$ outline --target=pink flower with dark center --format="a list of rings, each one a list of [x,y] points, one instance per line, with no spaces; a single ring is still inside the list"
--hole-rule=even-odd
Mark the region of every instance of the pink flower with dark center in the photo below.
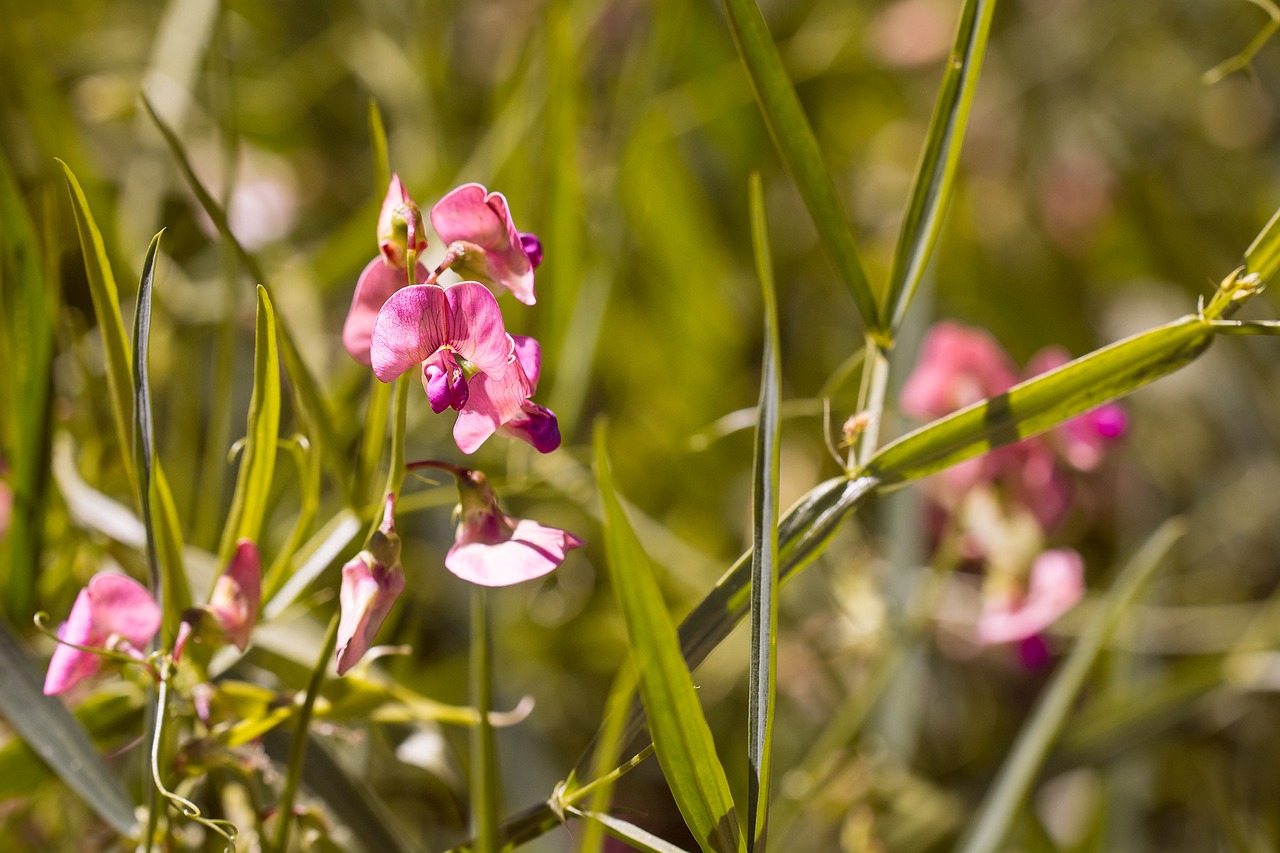
[[[451,266],[464,276],[510,290],[517,300],[527,305],[535,305],[534,270],[542,261],[542,245],[535,235],[519,232],[514,226],[507,201],[501,193],[489,193],[482,184],[468,183],[451,191],[433,207],[430,216],[432,225],[443,242],[449,245],[448,255]]]
[[[491,435],[496,432],[525,441],[542,453],[551,452],[559,446],[561,439],[556,416],[550,409],[534,403],[529,398],[535,393],[540,375],[541,356],[539,343],[531,337],[511,336],[515,357],[503,375],[496,379],[479,375],[472,383],[470,402],[460,412],[454,431],[455,442],[464,453],[473,453]]]
[[[976,628],[978,640],[990,644],[1018,641],[1037,635],[1074,606],[1084,594],[1084,565],[1082,557],[1073,549],[1054,549],[1042,553],[1034,560],[1025,594],[1006,592],[989,595],[984,601],[982,614]]]
[[[159,630],[162,617],[160,609],[146,588],[132,578],[116,573],[101,572],[94,575],[78,595],[67,621],[58,628],[58,637],[65,642],[92,648],[111,648],[129,653],[141,659],[145,648]],[[100,655],[60,643],[50,661],[43,690],[46,695],[62,693],[97,672],[102,664]]]
[[[366,365],[370,363],[370,337],[379,310],[392,294],[409,283],[407,270],[410,256],[414,258],[414,281],[426,280],[428,270],[415,259],[427,246],[421,212],[405,189],[397,176],[393,175],[381,209],[377,231],[379,253],[360,274],[343,331],[343,345],[354,359]]]
[[[432,467],[449,471],[455,475],[460,493],[460,520],[455,543],[446,554],[445,567],[458,577],[483,586],[506,586],[546,575],[562,563],[568,551],[583,546],[583,541],[570,533],[529,520],[509,517],[500,510],[497,497],[483,473],[440,462],[420,462],[410,467]]]
[[[344,675],[365,655],[394,604],[406,586],[400,563],[400,540],[395,530],[394,518],[395,496],[389,493],[386,498],[383,522],[370,541],[367,549],[363,550],[343,567],[339,596],[340,616],[337,639],[336,663],[338,675]]]

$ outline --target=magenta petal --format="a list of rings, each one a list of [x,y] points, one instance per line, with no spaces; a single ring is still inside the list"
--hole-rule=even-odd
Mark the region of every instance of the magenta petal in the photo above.
[[[459,414],[454,431],[455,442],[463,453],[472,453],[501,426],[519,413],[524,405],[529,393],[528,384],[519,368],[519,363],[513,360],[509,368],[500,379],[495,380],[478,373],[470,382],[468,403]]]
[[[230,640],[242,651],[246,649],[257,618],[261,595],[261,563],[259,553],[254,543],[246,538],[238,542],[237,550],[226,570],[217,580],[209,604],[212,611]]]
[[[43,689],[44,694],[53,695],[63,692],[84,679],[96,673],[100,666],[100,656],[60,644],[55,650],[50,660]],[[88,589],[84,588],[79,592],[68,619],[58,630],[58,638],[80,645],[98,645],[103,638],[97,637],[93,631],[92,605]]]
[[[944,321],[933,326],[927,334],[915,367],[905,383],[900,398],[901,409],[913,417],[924,419],[940,417],[967,405],[1003,392],[1015,384],[1017,377],[1004,349],[987,332]]]
[[[533,263],[512,221],[507,201],[501,193],[488,193],[481,184],[469,183],[452,190],[433,207],[430,218],[433,226],[444,243],[464,241],[483,248],[484,256],[480,268],[469,262],[463,267],[511,291],[516,299],[527,305],[535,304]]]
[[[351,356],[362,364],[369,365],[371,337],[378,313],[389,297],[407,283],[405,271],[388,266],[381,258],[374,258],[365,268],[358,279],[353,298],[343,329],[343,344]],[[425,279],[429,272],[420,264],[416,266],[417,280]]]
[[[405,287],[392,294],[379,311],[372,333],[370,351],[371,366],[380,381],[389,382],[413,367],[425,361],[447,342],[448,317],[451,309],[443,287],[422,284]]]
[[[344,675],[367,652],[386,617],[405,586],[403,573],[398,565],[390,567],[374,562],[369,554],[362,552],[343,567],[340,593],[340,619],[338,631],[336,661],[338,675]]]
[[[500,426],[498,431],[508,436],[522,440],[528,443],[541,453],[549,453],[558,448],[561,442],[561,436],[556,415],[548,408],[526,401],[518,413]]]
[[[117,573],[99,573],[90,580],[87,588],[92,601],[92,608],[95,625],[95,634],[104,640],[113,635],[118,635],[128,640],[130,644],[139,649],[144,649],[159,630],[162,618],[161,610],[145,587],[131,578]]]
[[[444,290],[449,307],[446,324],[446,342],[459,354],[491,377],[502,376],[512,358],[512,339],[506,333],[500,308],[492,292],[478,282],[462,282],[450,286]]]
[[[522,247],[526,253],[533,268],[536,269],[541,264],[543,257],[543,247],[538,237],[532,233],[520,232],[519,237]]]
[[[454,545],[447,554],[445,561],[446,568],[461,579],[484,586],[506,586],[542,576],[550,572],[562,563],[568,551],[583,545],[582,540],[570,533],[525,519],[517,521],[511,539],[495,544],[472,543]]]
[[[530,397],[536,392],[540,376],[541,360],[541,352],[540,345],[536,339],[527,336],[511,335],[516,359],[528,382]]]
[[[1007,597],[987,601],[977,626],[977,636],[983,643],[1002,643],[1025,639],[1041,632],[1074,606],[1084,594],[1084,563],[1080,555],[1072,549],[1055,549],[1041,553],[1032,566],[1027,594],[1019,602]]]

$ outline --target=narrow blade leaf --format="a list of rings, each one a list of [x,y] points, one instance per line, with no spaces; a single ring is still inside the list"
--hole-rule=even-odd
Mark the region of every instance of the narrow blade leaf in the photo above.
[[[7,624],[0,622],[0,711],[8,723],[73,791],[120,835],[133,836],[137,831],[134,806],[121,780],[97,752],[86,731],[58,699],[43,695],[39,675],[34,672],[25,652]]]
[[[900,324],[923,275],[940,230],[943,217],[951,194],[964,136],[986,48],[996,0],[965,0],[955,40],[938,97],[897,246],[885,301],[885,312],[893,330]]]
[[[756,426],[753,480],[753,539],[751,563],[751,661],[749,670],[748,815],[748,851],[765,850],[770,781],[774,698],[776,691],[776,663],[778,532],[778,503],[781,370],[778,309],[769,248],[762,187],[758,173],[752,174],[750,184],[750,207],[757,273],[761,283],[765,319],[764,348],[758,422]]]
[[[389,149],[383,119],[376,99],[371,98],[369,102],[368,119],[373,164],[374,186],[374,197],[380,200],[385,194],[390,181]]]
[[[603,425],[597,425],[595,440],[596,475],[604,513],[604,531],[609,567],[640,673],[640,688],[659,762],[681,813],[703,850],[709,853],[728,853],[745,849],[724,770],[716,754],[713,738],[699,703],[692,677],[681,655],[679,641],[650,564],[618,500],[606,456]]]
[[[833,181],[823,162],[817,141],[758,6],[754,0],[723,0],[733,38],[775,145],[815,224],[821,241],[868,328],[879,329],[881,324],[874,296],[860,258],[848,218]]]
[[[280,370],[274,310],[266,289],[259,284],[255,340],[254,384],[247,421],[247,433],[232,503],[219,552],[220,561],[225,563],[231,558],[237,539],[246,538],[258,542],[268,507],[278,447],[281,403]]]
[[[570,807],[567,811],[587,823],[599,825],[611,836],[625,843],[632,848],[647,853],[687,853],[683,849],[631,823],[600,812],[585,811]]]
[[[994,785],[981,806],[957,850],[961,853],[993,853],[1000,848],[1013,820],[1049,750],[1061,731],[1074,701],[1099,653],[1171,549],[1186,531],[1182,519],[1173,519],[1161,526],[1123,568],[1101,607],[1087,625],[1071,652],[1055,674],[1002,766]]]
[[[868,462],[867,470],[886,485],[910,481],[1019,440],[1034,436],[1108,401],[1124,395],[1181,368],[1204,353],[1214,338],[1212,322],[1198,315],[1189,315],[1165,325],[1124,339],[1022,383],[993,398],[976,403],[921,428],[887,445]]]

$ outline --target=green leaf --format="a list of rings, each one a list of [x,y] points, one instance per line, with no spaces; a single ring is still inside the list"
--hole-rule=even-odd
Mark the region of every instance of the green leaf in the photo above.
[[[136,304],[133,344],[134,354],[132,374],[134,455],[138,494],[142,496],[140,512],[146,534],[145,550],[151,587],[161,602],[163,612],[162,641],[167,646],[173,643],[181,615],[190,605],[190,594],[182,563],[182,542],[174,502],[155,453],[148,365],[148,352],[155,265],[162,231],[153,237],[143,265]]]
[[[1186,530],[1181,519],[1173,519],[1158,528],[1121,571],[1101,607],[1086,626],[1068,657],[1057,670],[1002,766],[994,784],[977,812],[957,850],[961,853],[993,853],[999,849],[1049,750],[1061,731],[1075,699],[1100,652],[1163,560]]]
[[[815,224],[821,241],[868,328],[875,330],[883,328],[876,301],[862,264],[848,219],[834,183],[823,162],[817,141],[755,0],[723,0],[732,35],[767,125],[783,162],[792,178]]]
[[[601,827],[610,835],[624,842],[634,849],[650,853],[687,853],[683,849],[631,823],[600,812],[584,811],[570,806],[566,811],[591,825],[595,824]]]
[[[763,193],[758,173],[750,175],[750,207],[757,273],[761,283],[765,318],[764,347],[758,423],[756,427],[753,480],[753,541],[751,561],[751,659],[749,671],[748,743],[749,785],[747,850],[764,850],[766,846],[774,703],[776,692],[776,653],[778,569],[778,502],[781,368],[778,309],[767,232]]]
[[[224,564],[231,559],[237,540],[244,538],[259,542],[264,521],[269,505],[279,438],[281,400],[280,371],[274,310],[266,289],[259,284],[255,338],[254,385],[247,420],[247,430],[238,477],[219,552],[220,562]]]
[[[34,672],[25,652],[7,624],[0,622],[0,710],[6,721],[58,776],[119,834],[133,837],[138,831],[133,804],[120,778],[105,762],[94,746],[86,731],[58,699],[43,695],[38,673]]]
[[[620,668],[611,687],[592,755],[592,779],[588,812],[602,813],[608,808],[615,780],[610,775],[619,762],[624,744],[622,740],[639,677],[635,667],[629,662]],[[604,841],[604,828],[601,824],[588,822],[578,844],[578,853],[601,853]]]
[[[604,426],[599,424],[595,436],[595,468],[604,514],[604,533],[609,567],[640,674],[641,697],[648,715],[658,759],[682,815],[704,852],[723,853],[745,849],[729,788],[689,670],[681,654],[679,642],[651,566],[618,500],[605,450]]]
[[[1264,285],[1280,270],[1280,210],[1277,210],[1245,252],[1245,265],[1247,272],[1257,274]]]
[[[12,443],[4,453],[13,469],[9,481],[13,498],[7,533],[8,556],[0,580],[5,593],[5,606],[13,621],[26,621],[34,606],[34,590],[40,564],[51,449],[54,330],[57,312],[56,266],[51,262],[42,270],[40,245],[20,191],[5,159],[0,155],[0,221],[6,224],[0,231],[0,310],[4,319],[0,328],[0,362],[6,366],[3,387],[8,393],[2,402],[5,417],[13,416],[14,421],[0,429],[0,442],[9,433]],[[11,281],[18,285],[12,294],[5,293],[4,284]]]
[[[1198,315],[1188,315],[1173,322],[1119,341],[1022,383],[993,398],[981,401],[918,429],[884,447],[870,461],[865,470],[888,486],[913,480],[1000,447],[1040,433],[1108,401],[1131,392],[1190,363],[1207,349],[1215,336],[1212,322]]]
[[[373,164],[374,186],[374,197],[380,201],[386,195],[390,182],[391,172],[389,162],[388,146],[384,123],[376,99],[370,97],[368,111],[368,121]]]
[[[885,300],[885,314],[891,330],[900,325],[922,277],[937,239],[953,186],[965,132],[986,48],[996,0],[965,0],[954,43],[939,92],[922,156],[916,172],[910,200],[899,236]]]
[[[133,446],[132,429],[132,393],[130,355],[120,310],[118,292],[103,240],[79,182],[65,162],[57,160],[63,171],[72,201],[72,206],[83,255],[94,313],[103,347],[110,408],[126,473],[134,483],[133,462],[130,453]],[[143,496],[135,494],[140,506]]]

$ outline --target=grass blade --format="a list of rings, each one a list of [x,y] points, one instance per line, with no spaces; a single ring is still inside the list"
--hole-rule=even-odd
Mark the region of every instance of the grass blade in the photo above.
[[[278,446],[281,402],[280,371],[274,310],[266,289],[259,284],[255,338],[254,383],[247,421],[247,431],[239,473],[219,552],[220,562],[224,564],[230,560],[237,540],[245,537],[258,543],[268,508]]]
[[[601,827],[611,836],[625,843],[631,848],[649,853],[687,853],[682,848],[670,843],[631,823],[606,814],[592,811],[584,811],[570,806],[566,811],[584,821],[589,826],[594,824]]]
[[[883,328],[873,293],[861,261],[849,222],[833,181],[823,162],[817,141],[755,0],[723,0],[733,38],[775,145],[815,224],[821,241],[868,328],[874,330]]]
[[[374,198],[380,201],[386,194],[390,181],[389,149],[383,119],[376,99],[370,97],[368,112],[368,119],[374,178]]]
[[[972,405],[925,426],[885,446],[869,462],[866,469],[888,486],[916,479],[1000,447],[1040,433],[1108,401],[1124,395],[1181,368],[1204,353],[1214,338],[1212,322],[1199,315],[1188,315],[1180,319],[1119,341],[1012,387],[1008,392]]]
[[[130,355],[120,310],[118,292],[102,237],[79,182],[65,162],[59,160],[71,196],[73,212],[80,242],[96,320],[103,347],[110,408],[115,426],[123,464],[131,482],[135,482],[130,451],[133,447]],[[140,506],[144,496],[135,494]]]
[[[668,614],[652,568],[617,498],[605,450],[604,427],[599,425],[595,437],[596,474],[605,516],[604,530],[609,567],[640,674],[641,694],[649,719],[658,759],[682,816],[705,852],[724,853],[745,849],[724,770],[716,754],[713,738],[699,703],[692,677],[681,653],[678,636]]]
[[[776,691],[776,665],[778,533],[778,503],[781,370],[778,309],[769,248],[762,187],[758,173],[753,173],[750,182],[750,207],[757,273],[761,283],[765,320],[764,347],[758,421],[755,433],[753,508],[753,540],[751,564],[751,659],[749,671],[748,816],[747,849],[763,851],[766,847],[774,703]]]
[[[986,48],[996,0],[965,0],[954,44],[940,89],[897,246],[885,299],[885,313],[890,329],[896,329],[901,322],[923,275],[939,233],[953,185],[968,119]]]
[[[132,375],[134,455],[138,494],[142,495],[141,515],[146,535],[145,550],[151,587],[163,607],[162,635],[163,643],[168,646],[174,639],[181,614],[190,606],[190,594],[181,561],[182,545],[173,499],[155,454],[153,421],[148,366],[148,353],[155,265],[162,231],[152,239],[143,265],[136,304],[133,344],[134,354]]]
[[[0,438],[8,433],[12,442],[7,459],[12,466],[10,483],[13,499],[7,533],[8,555],[0,579],[6,592],[5,607],[14,623],[27,620],[34,606],[35,584],[40,565],[51,446],[52,369],[54,349],[54,328],[57,312],[56,266],[50,262],[42,269],[40,245],[20,191],[5,159],[0,155],[0,221],[6,224],[0,231],[0,299],[4,320],[0,332],[0,363],[6,364],[4,414],[15,419],[0,430]],[[13,280],[18,284],[11,296],[4,294],[4,282]]]
[[[1059,734],[1075,699],[1100,651],[1170,550],[1185,532],[1185,524],[1179,519],[1173,519],[1161,526],[1123,568],[1107,596],[1103,606],[1087,625],[1071,652],[1055,674],[1002,766],[995,783],[982,804],[957,850],[961,853],[986,853],[1000,849],[1012,821],[1048,751]]]

